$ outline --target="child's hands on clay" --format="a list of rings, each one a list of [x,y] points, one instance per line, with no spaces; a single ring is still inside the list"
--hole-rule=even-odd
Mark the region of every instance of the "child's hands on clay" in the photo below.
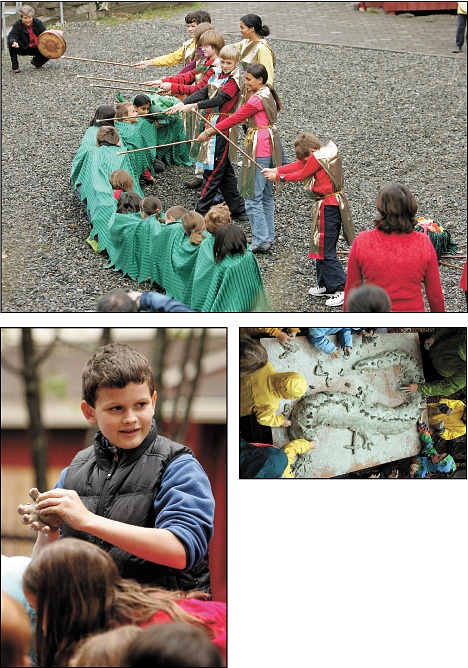
[[[282,343],[286,343],[290,342],[290,338],[286,332],[280,332],[278,335],[278,340]]]
[[[310,449],[315,449],[316,447],[316,442],[315,440],[311,440],[310,443]]]
[[[344,352],[344,356],[349,356],[352,350],[353,349],[349,346],[345,346],[343,350]]]
[[[427,338],[424,343],[424,347],[426,350],[430,350],[435,341],[433,337],[432,336],[428,338]]]
[[[283,420],[282,427],[287,427],[291,426],[291,421],[285,418]]]
[[[41,515],[45,512],[55,512],[71,527],[79,531],[86,531],[90,520],[95,517],[93,513],[86,508],[75,490],[57,488],[41,494],[37,500],[37,508]]]
[[[56,532],[64,521],[61,516],[53,512],[47,511],[40,512],[37,508],[37,500],[40,495],[38,488],[33,488],[29,491],[29,495],[33,502],[25,504],[20,504],[17,509],[18,513],[23,516],[21,522],[25,525],[31,525],[31,530],[39,532],[48,533]]]
[[[340,353],[338,349],[335,349],[335,351],[331,353],[330,352],[330,357],[333,358],[338,358],[340,355]]]

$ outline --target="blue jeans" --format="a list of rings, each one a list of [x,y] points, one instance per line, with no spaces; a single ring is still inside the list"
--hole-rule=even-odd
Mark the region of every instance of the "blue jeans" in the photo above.
[[[274,240],[274,213],[273,190],[273,183],[267,180],[262,174],[257,166],[254,194],[253,198],[245,200],[245,207],[248,215],[253,237],[252,238],[252,246],[259,246],[266,243],[272,243]],[[273,166],[272,157],[256,158],[256,162],[264,168],[268,168]]]
[[[456,36],[456,45],[460,48],[462,48],[465,40],[465,34],[467,23],[467,14],[458,14],[458,20]]]

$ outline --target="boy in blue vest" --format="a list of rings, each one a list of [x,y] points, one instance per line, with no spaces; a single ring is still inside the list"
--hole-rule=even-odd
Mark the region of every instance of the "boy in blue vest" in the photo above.
[[[88,362],[83,373],[83,398],[81,408],[87,422],[100,427],[93,445],[79,452],[68,467],[63,470],[54,489],[39,495],[32,506],[18,508],[24,522],[39,532],[34,550],[42,549],[49,543],[60,538],[56,528],[61,524],[61,537],[76,537],[97,544],[113,557],[123,577],[133,578],[141,583],[171,589],[198,590],[210,593],[210,576],[208,566],[208,546],[213,534],[214,501],[207,476],[189,448],[158,435],[153,415],[156,401],[152,371],[146,358],[135,350],[121,343],[113,343],[99,349]],[[47,526],[39,521],[43,512],[55,514],[56,521]]]

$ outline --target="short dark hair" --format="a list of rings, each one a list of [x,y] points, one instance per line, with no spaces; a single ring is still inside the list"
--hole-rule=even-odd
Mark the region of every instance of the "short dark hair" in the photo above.
[[[107,125],[100,128],[96,135],[96,142],[97,146],[106,145],[112,145],[116,146],[120,140],[120,136],[117,130],[113,127]]]
[[[391,312],[392,303],[390,297],[384,289],[376,285],[366,283],[350,291],[346,301],[346,312],[377,312],[375,313]]]
[[[140,203],[140,210],[149,216],[154,214],[161,210],[162,206],[161,200],[155,196],[146,196]]]
[[[152,371],[147,359],[139,352],[123,343],[115,342],[100,348],[87,363],[83,371],[82,380],[82,399],[94,409],[99,389],[104,388],[123,388],[132,383],[141,384],[148,382],[151,396],[154,391],[154,381]]]
[[[140,206],[143,199],[139,194],[134,191],[130,191],[128,192],[123,192],[120,196],[117,205],[117,213],[126,214],[132,213],[136,213],[140,212]]]
[[[166,218],[169,217],[173,218],[176,220],[180,220],[188,211],[186,208],[180,205],[175,205],[177,206],[170,207],[166,212]]]
[[[221,227],[216,234],[216,235],[213,247],[214,262],[220,262],[225,258],[227,254],[235,255],[244,253],[247,247],[247,240],[244,232],[239,226],[233,223],[229,223]]]
[[[272,85],[268,84],[268,72],[266,68],[263,64],[259,63],[254,63],[245,68],[245,72],[250,74],[256,79],[262,79],[264,85],[265,85],[269,88],[274,99],[276,104],[277,109],[279,112],[282,108],[282,104],[280,99],[276,91]]]
[[[136,96],[135,96],[133,100],[133,105],[136,107],[140,107],[144,105],[150,104],[151,106],[151,99],[145,94],[140,94]]]
[[[195,23],[199,24],[204,22],[211,23],[211,17],[209,13],[205,11],[201,10],[196,10],[198,11],[193,11],[188,13],[185,17],[185,24]]]
[[[139,312],[135,301],[131,299],[125,291],[119,289],[115,289],[101,296],[96,303],[96,312],[106,312],[110,313],[117,312]]]
[[[219,650],[202,630],[186,623],[180,622],[175,622],[170,624],[157,624],[145,629],[129,644],[122,658],[122,665],[129,666],[136,668],[151,666],[157,668],[193,667],[222,668],[225,664]]]
[[[416,214],[418,207],[415,197],[412,193],[405,185],[395,182],[386,185],[379,191],[376,202],[376,207],[379,213],[378,217],[374,219],[375,227],[381,231],[387,234],[395,233],[400,234],[404,233],[408,234],[412,232],[417,224]]]
[[[113,119],[115,116],[115,110],[112,106],[108,105],[100,105],[97,109],[90,123],[90,127],[94,126],[101,127],[108,125],[114,127],[114,120],[103,120],[106,119]]]

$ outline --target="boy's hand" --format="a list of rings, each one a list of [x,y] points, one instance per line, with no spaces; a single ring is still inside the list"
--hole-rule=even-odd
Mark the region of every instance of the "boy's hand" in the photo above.
[[[151,60],[142,60],[144,61],[140,61],[132,66],[134,66],[136,68],[142,70],[144,70],[153,63],[152,62]]]
[[[143,82],[143,85],[147,85],[153,87],[157,87],[160,85],[161,81],[162,80],[153,80],[151,81]]]
[[[39,495],[37,502],[37,510],[42,511],[47,510],[59,514],[69,526],[79,531],[84,530],[87,522],[93,515],[84,505],[81,500],[76,491],[65,489],[55,489]]]
[[[310,443],[310,449],[316,449],[316,442],[315,440],[311,440]]]
[[[29,493],[30,498],[34,501],[31,503],[18,505],[17,511],[22,517],[22,524],[27,525],[31,525],[31,530],[37,531],[41,531],[44,533],[51,533],[56,532],[63,522],[64,520],[54,512],[50,513],[45,512],[41,513],[38,512],[36,501],[40,494],[37,488],[32,488]]]
[[[291,421],[285,418],[284,418],[281,426],[284,427],[290,427],[291,425]]]
[[[433,337],[429,337],[429,338],[425,340],[424,344],[424,348],[427,350],[429,350],[431,348],[435,341]]]
[[[349,346],[345,346],[343,350],[344,350],[344,356],[349,356],[352,350],[353,349]]]
[[[290,342],[290,338],[286,332],[280,332],[278,335],[278,340],[282,343],[286,343]]]
[[[411,393],[417,392],[419,387],[418,383],[410,383],[409,385],[400,387],[400,390],[405,392],[406,394]]]
[[[340,353],[338,349],[335,349],[335,351],[331,353],[330,352],[330,357],[333,358],[338,358],[340,355]]]
[[[268,180],[273,182],[276,181],[277,169],[266,168],[262,170],[262,172],[263,176]]]
[[[171,84],[172,83],[168,82],[161,81],[159,84],[159,89],[160,91],[169,92],[171,91]]]

